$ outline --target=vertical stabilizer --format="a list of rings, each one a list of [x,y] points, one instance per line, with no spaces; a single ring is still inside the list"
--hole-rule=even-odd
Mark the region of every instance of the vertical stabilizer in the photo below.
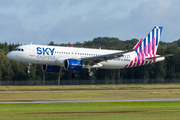
[[[152,30],[145,38],[140,40],[136,45],[134,48],[134,49],[138,49],[136,51],[137,53],[141,53],[141,51],[146,55],[144,56],[152,55],[156,55],[157,50],[160,39],[161,34],[162,32],[162,28],[164,27],[156,26],[152,29]]]
[[[134,60],[130,61],[134,64],[133,65],[129,64],[126,65],[125,68],[138,66],[140,65],[144,65],[153,63],[157,60],[155,59],[151,60],[147,60],[144,58],[151,57],[155,57],[156,55],[157,50],[160,39],[161,34],[162,32],[162,28],[164,27],[157,26],[156,25],[145,38],[140,40],[135,46],[134,49],[136,49],[136,52],[137,54]]]

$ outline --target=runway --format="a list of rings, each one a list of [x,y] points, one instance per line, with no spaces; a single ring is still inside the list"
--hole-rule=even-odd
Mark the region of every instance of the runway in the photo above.
[[[0,101],[0,104],[15,104],[30,103],[87,103],[92,102],[90,103],[95,102],[140,102],[155,101],[180,101],[180,98],[159,98],[157,99],[110,99],[94,100],[59,100],[53,101],[55,100],[46,101],[48,100],[42,101]]]

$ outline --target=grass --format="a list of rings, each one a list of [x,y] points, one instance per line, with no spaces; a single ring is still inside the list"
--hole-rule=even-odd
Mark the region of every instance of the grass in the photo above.
[[[44,120],[49,119],[53,120],[58,119],[65,119],[69,120],[73,119],[84,120],[84,119],[88,120],[92,119],[99,120],[119,119],[134,120],[140,119],[141,120],[145,119],[148,120],[154,119],[156,120],[161,119],[166,120],[171,119],[175,120],[180,118],[180,101],[176,101],[172,102],[125,102],[103,103],[61,103],[39,104],[0,104],[0,120],[12,119],[25,120],[23,119],[29,120],[33,119]]]
[[[9,101],[22,100],[26,101],[31,100],[79,100],[106,99],[136,99],[160,98],[179,98],[180,96],[180,91],[178,90],[137,90],[120,90],[110,91],[106,90],[104,91],[35,91],[37,92],[29,91],[31,92],[24,91],[20,92],[16,91],[0,92],[0,101]]]
[[[122,85],[123,84],[119,85],[74,85],[58,86],[0,86],[0,91],[54,91],[71,90],[144,90],[161,89],[180,89],[180,84],[137,84],[139,85],[135,84],[126,85],[128,84]]]
[[[180,116],[180,101],[170,101],[166,102],[164,101],[162,102],[123,102],[91,103],[58,103],[36,104],[0,104],[0,120],[25,120],[23,119],[30,120],[34,119],[43,120],[55,120],[59,119],[74,120],[93,120],[117,120],[121,119],[128,120],[153,120],[151,119],[157,120],[161,119],[166,120],[172,119],[175,120],[179,120]],[[155,84],[151,85],[95,85],[61,86],[0,86],[0,101],[28,100],[79,100],[102,99],[120,99],[153,98],[179,98],[180,94],[180,84],[174,85],[176,84],[160,85]],[[96,90],[103,90],[101,91],[94,91]]]
[[[172,84],[168,85],[160,85],[155,84],[153,85],[92,85],[72,86],[1,86],[0,89],[0,101],[7,101],[22,100],[26,101],[31,100],[83,100],[102,99],[140,99],[151,98],[179,98],[180,96],[180,91],[177,89],[180,89],[180,85],[176,85]],[[98,91],[95,90],[100,90]]]

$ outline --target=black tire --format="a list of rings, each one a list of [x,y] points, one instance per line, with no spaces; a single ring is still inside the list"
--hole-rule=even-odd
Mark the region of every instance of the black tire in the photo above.
[[[88,77],[92,77],[93,76],[93,72],[91,71],[89,72],[87,72],[86,75]]]
[[[77,78],[78,76],[78,74],[76,73],[72,73],[71,77],[73,78]]]
[[[29,74],[30,74],[30,71],[27,70],[26,73]]]

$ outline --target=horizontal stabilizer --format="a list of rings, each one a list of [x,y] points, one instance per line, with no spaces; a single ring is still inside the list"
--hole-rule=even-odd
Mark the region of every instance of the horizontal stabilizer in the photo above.
[[[154,59],[158,58],[163,57],[173,56],[173,54],[169,54],[167,55],[159,56],[151,57],[147,57],[144,59],[150,59],[148,60],[153,59]]]

